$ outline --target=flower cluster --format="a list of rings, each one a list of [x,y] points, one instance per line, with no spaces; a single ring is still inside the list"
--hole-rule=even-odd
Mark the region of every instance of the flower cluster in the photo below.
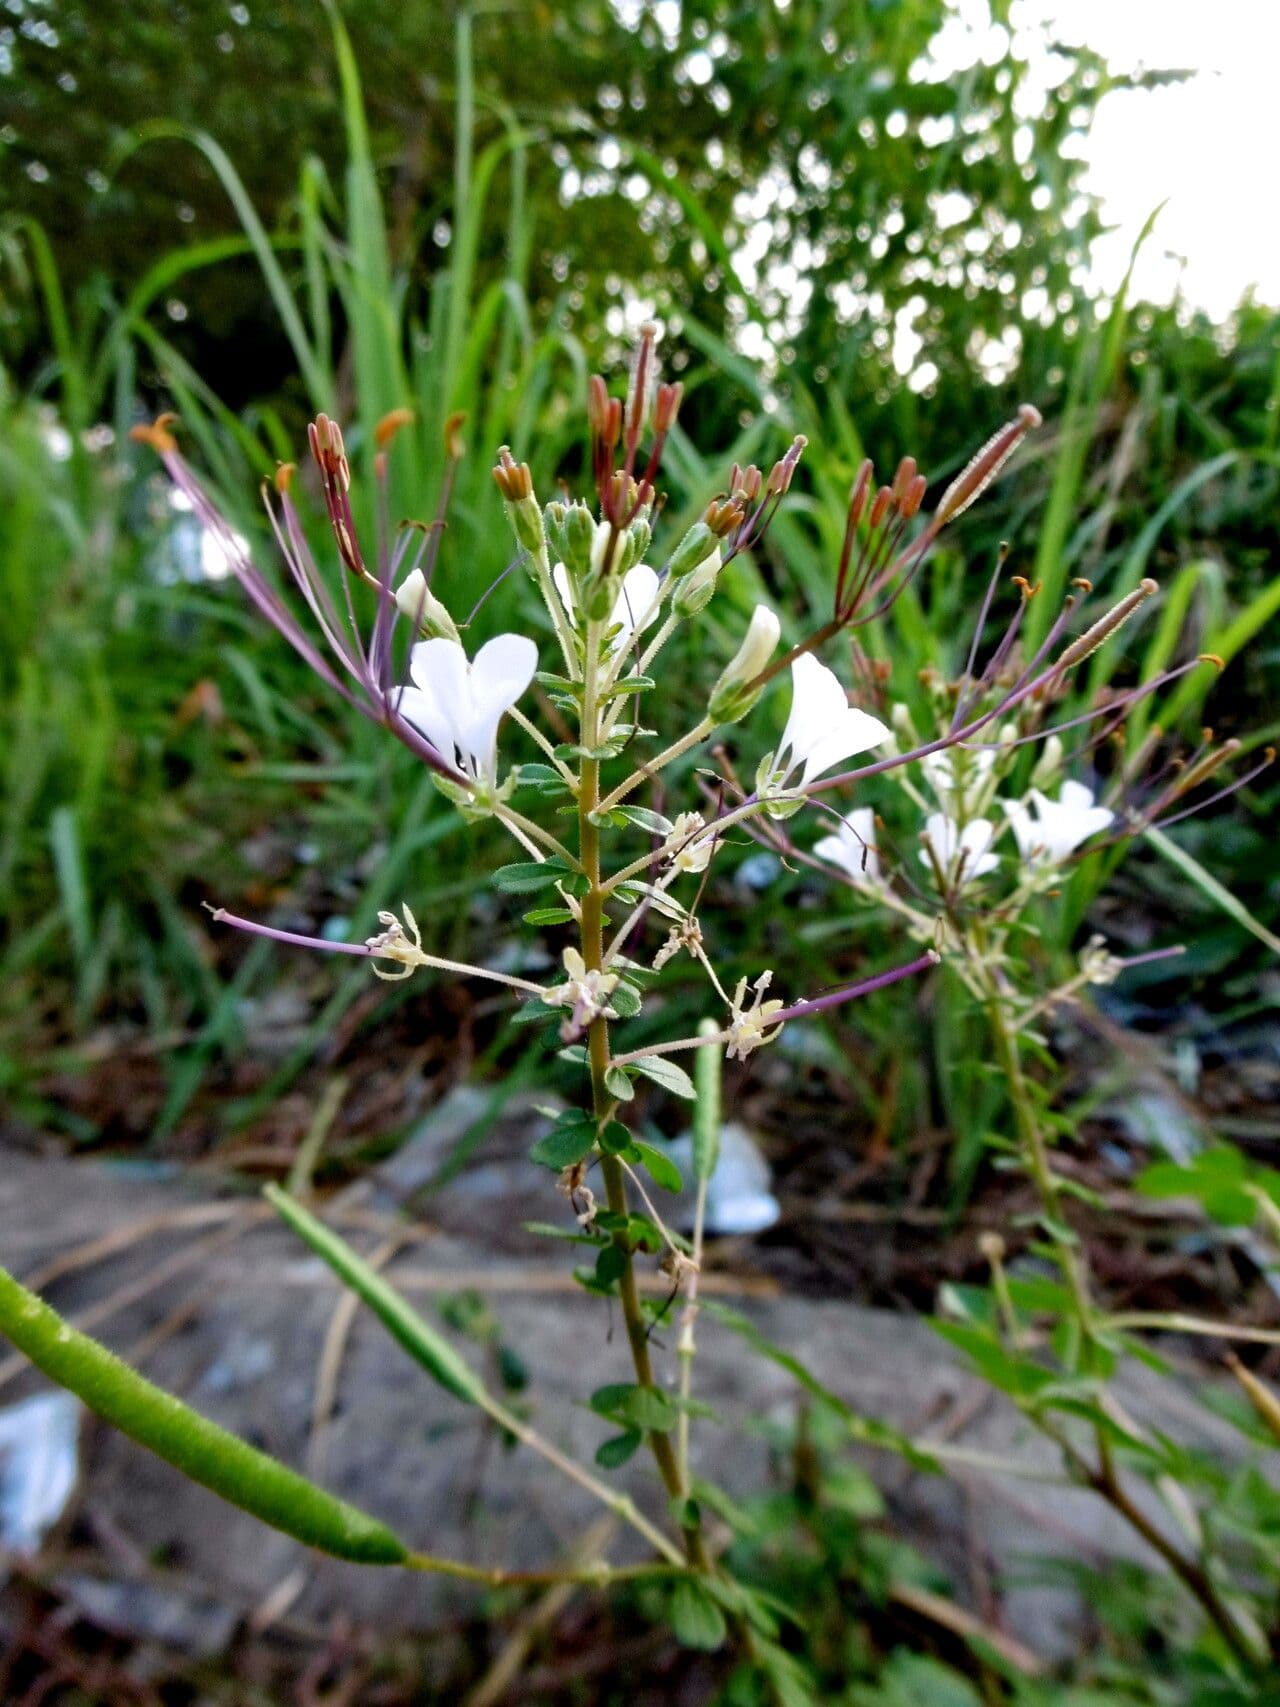
[[[862,994],[862,983],[790,1004],[767,997],[772,968],[716,969],[700,924],[699,907],[714,866],[739,827],[889,906],[919,943],[947,943],[982,909],[1010,920],[1099,838],[1150,823],[1221,767],[1227,748],[1199,754],[1164,794],[1139,811],[1118,772],[1103,790],[1067,774],[1062,735],[1080,728],[1087,757],[1133,707],[1195,661],[1052,725],[1068,676],[1157,591],[1147,580],[1070,637],[1079,584],[1033,653],[1020,650],[1019,627],[1035,590],[1022,581],[1016,612],[980,669],[977,662],[1001,571],[979,605],[967,666],[957,682],[923,679],[933,730],[921,736],[906,705],[887,701],[888,670],[861,665],[853,693],[819,651],[878,617],[912,580],[945,527],[980,496],[1039,417],[1027,405],[986,443],[928,512],[928,479],[909,456],[881,486],[866,461],[852,483],[829,620],[800,634],[770,604],[756,604],[735,651],[709,684],[700,719],[655,751],[641,720],[670,638],[713,606],[733,558],[758,547],[793,480],[806,444],[797,437],[768,471],[734,465],[723,489],[664,554],[655,549],[660,457],[681,403],[680,386],[657,384],[654,329],[645,328],[625,399],[593,378],[587,408],[594,501],[537,498],[532,470],[503,447],[494,471],[524,575],[542,610],[527,632],[495,633],[477,646],[435,584],[440,525],[379,533],[367,557],[350,500],[351,470],[341,430],[322,414],[309,430],[310,454],[345,586],[336,597],[313,557],[293,494],[297,470],[286,465],[264,496],[276,542],[311,618],[309,628],[260,570],[179,454],[168,417],[142,431],[221,544],[244,591],[326,683],[424,759],[445,796],[470,819],[493,819],[526,857],[500,885],[554,892],[545,920],[571,926],[562,981],[543,986],[480,968],[455,969],[503,981],[561,1015],[562,1042],[590,1033],[595,1110],[627,1100],[627,1053],[613,1067],[601,1036],[636,1015],[655,973],[684,954],[706,975],[723,1018],[716,1037],[739,1059],[773,1040],[785,1023]],[[666,814],[633,798],[718,731],[743,723],[785,672],[791,692],[781,736],[757,762],[750,790],[722,755],[723,781]],[[408,911],[361,944],[337,944],[231,920],[282,939],[370,957],[385,977],[451,964],[431,957]],[[891,846],[862,785],[882,777],[906,801],[915,858]],[[407,415],[398,410],[374,431],[374,477],[384,485],[392,441]],[[536,756],[502,770],[499,728],[509,717]],[[829,820],[810,847],[790,841],[782,826],[806,808]],[[537,678],[555,715],[554,727],[519,707]],[[517,810],[515,797],[532,789],[553,814]],[[831,791],[854,790],[842,813],[826,804]],[[451,429],[446,494],[460,448]],[[663,933],[656,950],[643,944],[655,921]],[[696,1040],[674,1040],[659,1053],[696,1046]],[[1041,746],[1029,773],[1023,748]],[[577,825],[563,842],[561,816]]]

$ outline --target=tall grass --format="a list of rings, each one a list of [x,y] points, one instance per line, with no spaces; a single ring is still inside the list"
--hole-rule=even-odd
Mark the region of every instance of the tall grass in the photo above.
[[[239,845],[266,825],[282,844],[316,843],[326,870],[351,870],[372,847],[380,853],[348,928],[371,928],[376,907],[410,894],[419,914],[465,934],[454,825],[406,756],[324,700],[290,653],[257,628],[232,587],[166,584],[159,488],[122,450],[144,371],[179,414],[197,462],[245,534],[267,553],[256,483],[300,449],[302,420],[276,404],[233,413],[166,337],[157,308],[191,273],[254,259],[269,310],[289,342],[306,408],[339,416],[369,493],[374,425],[392,408],[414,411],[392,454],[392,515],[425,519],[434,512],[444,471],[444,423],[461,412],[469,450],[459,473],[440,567],[442,596],[465,613],[507,563],[511,548],[488,467],[502,441],[530,462],[544,496],[578,447],[587,355],[559,312],[535,328],[528,305],[537,211],[527,191],[531,161],[547,139],[504,111],[478,122],[467,11],[459,8],[454,39],[455,164],[443,261],[424,281],[413,253],[393,254],[355,59],[341,16],[328,1],[347,155],[340,184],[316,158],[301,162],[294,213],[284,230],[266,230],[230,158],[211,135],[159,122],[140,127],[113,163],[124,174],[136,148],[198,148],[235,208],[242,233],[161,255],[122,303],[64,300],[51,247],[36,227],[22,232],[51,347],[31,397],[0,395],[0,591],[19,643],[0,656],[5,782],[0,863],[9,1082],[25,1083],[30,1062],[109,1012],[176,1038],[158,1136],[179,1126],[210,1069],[241,1043],[245,1004],[279,968],[252,954],[222,968],[194,910],[200,897],[233,898],[250,880]],[[1092,696],[1124,672],[1150,678],[1186,643],[1232,658],[1280,608],[1280,582],[1238,596],[1231,577],[1199,550],[1179,556],[1179,529],[1221,482],[1276,465],[1275,406],[1254,441],[1220,422],[1210,451],[1159,492],[1138,527],[1120,526],[1115,511],[1136,479],[1115,424],[1136,412],[1138,434],[1175,391],[1133,396],[1125,357],[1133,326],[1125,292],[1069,346],[1070,378],[1047,435],[1048,455],[1026,460],[1016,490],[1035,494],[975,512],[891,613],[862,636],[868,652],[897,665],[896,690],[922,710],[916,666],[956,671],[1001,531],[1044,585],[1030,627],[1042,632],[1069,577],[1085,568],[1109,598],[1174,557],[1165,603],[1136,634],[1136,649],[1103,648],[1086,685]],[[803,478],[760,560],[741,559],[728,574],[698,643],[726,651],[752,601],[779,601],[795,635],[827,614],[849,483],[869,444],[839,388],[811,389],[794,373],[773,382],[692,315],[684,317],[689,415],[739,421],[733,441],[711,460],[677,429],[667,457],[672,498],[656,544],[679,535],[736,460],[768,462],[796,430],[810,439]],[[921,1119],[941,1085],[964,1179],[983,1145],[1000,1092],[956,1067],[972,1056],[963,1006],[945,997],[933,1017],[933,1049],[901,1050],[903,1011],[891,1000],[866,1010],[865,1072],[876,1076],[895,1053],[905,1058],[901,1122]],[[838,965],[891,950],[879,930],[855,915],[798,921],[814,983],[830,982]],[[252,1114],[309,1063],[367,983],[359,969],[337,979],[302,1040],[241,1113]],[[1207,674],[1187,677],[1130,728],[1193,732],[1210,688]],[[1088,862],[1063,907],[1051,951],[1065,954],[1104,869]],[[484,607],[484,627],[534,619],[517,576]],[[684,211],[717,254],[724,240],[690,188],[677,187]],[[37,410],[47,400],[70,433],[70,456],[58,459]],[[743,965],[768,961],[750,915],[735,925]],[[103,419],[115,427],[115,449],[91,454],[84,433]],[[973,437],[995,425],[1005,404],[992,393],[988,415],[975,405]],[[221,715],[200,712],[199,684],[216,684]],[[480,258],[501,245],[507,264],[497,275]],[[957,464],[972,445],[947,447]]]

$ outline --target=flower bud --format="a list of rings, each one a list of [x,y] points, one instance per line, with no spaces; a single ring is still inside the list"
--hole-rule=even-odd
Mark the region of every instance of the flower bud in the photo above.
[[[1044,792],[1054,787],[1058,780],[1063,766],[1064,748],[1061,738],[1055,734],[1050,734],[1045,739],[1030,778],[1030,785]]]
[[[900,749],[909,752],[921,745],[921,743],[906,703],[898,702],[892,706],[890,713],[890,722]]]
[[[698,520],[688,531],[678,544],[670,560],[669,573],[673,582],[682,579],[701,567],[705,559],[713,553],[718,554],[718,541],[715,533],[704,520]]]
[[[497,466],[493,470],[494,479],[505,501],[508,516],[517,541],[525,549],[535,554],[541,553],[545,546],[542,513],[534,495],[530,471],[527,464],[515,462],[508,448],[504,445],[499,451]]]
[[[641,514],[634,519],[627,530],[626,539],[627,549],[625,560],[621,565],[623,572],[642,562],[647,554],[652,538],[652,528],[647,515]]]
[[[596,539],[596,524],[587,505],[574,502],[565,508],[560,533],[562,560],[571,578],[576,581],[591,572],[593,565],[593,550]]]
[[[546,505],[543,515],[545,533],[551,557],[557,561],[563,561],[565,557],[564,530],[567,513],[567,507],[562,500],[553,500]]]
[[[724,670],[713,688],[708,707],[709,714],[716,723],[730,723],[738,721],[755,705],[763,686],[752,686],[755,679],[770,663],[780,637],[779,617],[768,606],[756,605],[747,632],[737,653]]]
[[[412,623],[416,623],[422,635],[428,638],[445,638],[460,644],[459,633],[447,609],[432,593],[421,569],[414,569],[395,592],[395,601],[401,613]]]
[[[672,611],[678,618],[685,619],[701,612],[709,602],[715,591],[721,568],[721,553],[718,545],[713,539],[711,552],[703,558],[693,571],[674,584],[672,596]]]

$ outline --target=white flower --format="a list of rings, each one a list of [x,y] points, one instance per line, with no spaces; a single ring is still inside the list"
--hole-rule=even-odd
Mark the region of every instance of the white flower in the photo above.
[[[846,692],[836,675],[807,652],[792,663],[793,697],[791,711],[772,768],[780,773],[777,786],[784,788],[797,768],[803,766],[801,782],[805,786],[834,765],[879,744],[890,737],[890,730],[882,721],[848,704]]]
[[[531,638],[509,633],[493,637],[469,662],[461,644],[439,636],[414,645],[409,658],[413,685],[402,688],[397,703],[398,712],[425,736],[445,758],[457,763],[472,781],[491,791],[496,783],[496,740],[499,721],[526,690],[537,668],[537,650]]]
[[[995,834],[993,823],[983,819],[972,819],[960,830],[954,820],[941,812],[928,815],[923,835],[927,845],[921,850],[920,859],[930,870],[936,868],[948,882],[961,885],[984,875],[997,867],[999,858],[988,850]]]
[[[549,1006],[564,1006],[572,1010],[560,1032],[566,1040],[582,1031],[598,1017],[617,1018],[616,1014],[608,1005],[608,999],[619,982],[618,976],[598,969],[588,970],[580,952],[572,947],[566,947],[562,958],[567,980],[563,984],[542,990],[542,1001]]]
[[[774,1016],[783,1010],[785,1004],[779,1000],[763,1000],[772,980],[772,972],[767,970],[759,976],[752,987],[752,1002],[747,1004],[748,979],[744,977],[738,983],[731,1004],[730,1022],[727,1028],[726,1054],[729,1059],[744,1059],[756,1049],[772,1042],[780,1035],[782,1027],[773,1025]]]
[[[429,636],[442,636],[460,644],[460,636],[451,616],[443,604],[432,593],[421,569],[413,569],[393,595],[402,615],[417,625],[422,634]]]
[[[699,834],[705,827],[705,820],[699,812],[686,812],[678,816],[663,845],[662,851],[674,872],[682,873],[700,873],[706,869],[711,859],[715,841],[715,833]]]
[[[747,631],[737,653],[722,672],[711,692],[708,711],[713,721],[731,723],[740,720],[757,702],[763,687],[751,688],[752,682],[770,663],[780,637],[780,622],[775,612],[765,605],[756,604]]]
[[[926,755],[919,763],[929,785],[943,806],[960,815],[964,815],[979,804],[978,798],[994,766],[997,755],[993,747],[958,748]]]
[[[882,881],[882,874],[875,841],[875,815],[871,808],[864,807],[854,809],[844,816],[836,833],[821,838],[814,846],[814,855],[840,868],[859,886],[876,886]]]
[[[1057,803],[1033,787],[1028,796],[1035,810],[1035,816],[1025,801],[1003,803],[1021,853],[1030,864],[1059,864],[1067,858],[1091,835],[1106,828],[1113,822],[1114,814],[1107,808],[1095,805],[1093,791],[1079,782],[1068,780],[1062,783]]]
[[[622,577],[621,586],[605,630],[618,630],[604,648],[607,657],[629,648],[637,629],[642,632],[651,626],[658,616],[659,576],[650,566],[640,563]],[[552,576],[556,591],[566,611],[571,615],[576,611],[571,580],[565,564],[554,565]]]

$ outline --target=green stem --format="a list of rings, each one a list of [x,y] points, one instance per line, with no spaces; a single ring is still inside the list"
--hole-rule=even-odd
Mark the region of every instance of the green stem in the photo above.
[[[599,803],[598,811],[604,812],[619,804],[648,778],[654,775],[675,759],[699,744],[716,726],[711,718],[705,716],[696,726],[654,758],[638,768],[621,784]]]
[[[541,1587],[562,1584],[584,1584],[605,1587],[622,1581],[682,1575],[685,1569],[684,1564],[641,1564],[614,1568],[602,1561],[577,1567],[552,1568],[538,1571],[514,1571],[496,1567],[477,1566],[428,1554],[413,1553],[404,1562],[406,1567],[423,1573],[440,1574],[492,1587],[507,1586]]]
[[[581,899],[581,955],[588,970],[601,970],[604,964],[604,908],[607,889],[601,882],[600,831],[594,819],[599,803],[599,760],[584,757],[581,763],[579,797],[579,842],[581,866],[589,887]],[[640,1301],[631,1246],[624,1232],[614,1235],[623,1265],[617,1286],[635,1374],[640,1386],[656,1389],[648,1341],[648,1331]],[[611,1063],[608,1021],[600,1015],[589,1025],[588,1049],[593,1111],[600,1125],[611,1117],[614,1101],[605,1085]],[[588,628],[581,730],[581,746],[589,752],[599,745],[597,682],[599,655],[599,623],[591,623]],[[648,1441],[667,1492],[673,1498],[679,1498],[683,1489],[673,1447],[664,1432],[649,1432]],[[601,1155],[601,1167],[610,1211],[623,1217],[629,1213],[624,1171],[617,1156]],[[690,1563],[703,1570],[709,1562],[698,1531],[685,1530],[685,1541]]]
[[[567,673],[571,679],[578,679],[578,665],[577,654],[569,619],[554,585],[548,554],[544,543],[540,549],[532,555],[535,576],[555,629],[564,659]]]
[[[529,840],[539,843],[564,861],[572,871],[578,869],[578,862],[567,848],[552,834],[508,805],[504,803],[495,808],[495,816],[502,822],[520,829]]]
[[[986,1005],[989,1024],[1027,1163],[1043,1208],[1049,1218],[1059,1226],[1065,1226],[1061,1195],[1023,1070],[1018,1041],[1008,1023],[1001,994],[988,981]],[[1057,1258],[1072,1295],[1081,1332],[1087,1343],[1095,1338],[1093,1309],[1085,1273],[1077,1250],[1063,1239],[1054,1236]]]
[[[1182,1553],[1135,1503],[1119,1478],[1109,1437],[1100,1424],[1093,1429],[1099,1464],[1089,1468],[1070,1444],[1041,1414],[1031,1413],[1031,1421],[1058,1441],[1083,1479],[1140,1535],[1195,1597],[1237,1658],[1252,1665],[1256,1657],[1203,1563]],[[1023,1071],[1017,1037],[1009,1025],[1000,993],[989,977],[986,981],[988,1019],[1029,1169],[1045,1212],[1057,1226],[1064,1226],[1061,1194]],[[1095,1336],[1094,1312],[1084,1265],[1075,1247],[1053,1234],[1059,1265],[1069,1286],[1083,1339],[1087,1345]]]

